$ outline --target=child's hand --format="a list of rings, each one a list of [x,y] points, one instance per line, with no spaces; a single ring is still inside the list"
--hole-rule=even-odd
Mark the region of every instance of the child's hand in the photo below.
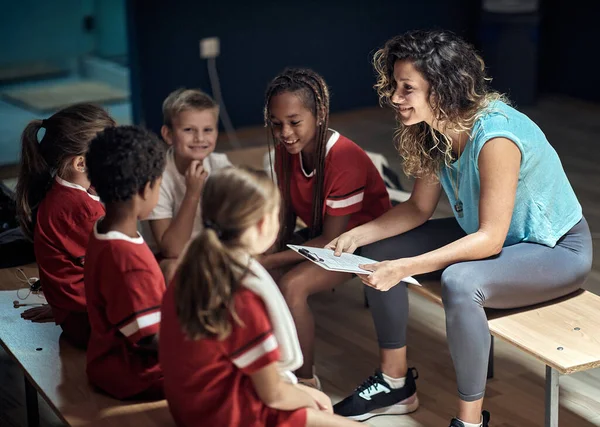
[[[35,323],[43,323],[50,322],[54,321],[54,318],[51,306],[47,305],[43,305],[43,306],[31,308],[21,313],[21,317],[26,320],[30,320]]]
[[[305,392],[311,396],[315,403],[317,407],[320,411],[324,411],[329,413],[333,413],[333,406],[331,401],[329,397],[323,392],[311,387],[300,384],[297,384],[297,388],[298,387]]]
[[[200,195],[203,185],[208,174],[204,169],[201,161],[197,160],[193,160],[188,167],[185,174],[186,186],[186,191],[190,192],[190,194],[196,195]]]

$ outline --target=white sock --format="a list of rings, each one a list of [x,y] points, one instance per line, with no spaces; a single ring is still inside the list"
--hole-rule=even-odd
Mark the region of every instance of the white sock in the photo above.
[[[483,426],[482,421],[478,423],[474,424],[472,423],[468,423],[459,419],[459,421],[461,421],[463,423],[464,427],[481,427]]]
[[[404,387],[406,379],[406,377],[398,378],[394,378],[389,376],[384,373],[382,373],[382,375],[384,379],[392,388],[397,389]]]

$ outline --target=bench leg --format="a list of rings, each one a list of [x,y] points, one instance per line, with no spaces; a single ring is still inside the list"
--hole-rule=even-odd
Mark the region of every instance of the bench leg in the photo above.
[[[39,427],[38,395],[36,390],[29,381],[26,376],[24,376],[25,388],[25,392],[27,415],[27,427]]]
[[[492,379],[494,376],[494,338],[495,337],[491,336],[490,347],[488,365],[487,379]]]
[[[559,405],[559,375],[558,371],[546,365],[545,404],[545,427],[558,427]]]

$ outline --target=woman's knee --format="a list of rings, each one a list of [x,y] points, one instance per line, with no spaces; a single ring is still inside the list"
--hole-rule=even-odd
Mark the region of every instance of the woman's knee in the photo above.
[[[450,308],[467,304],[475,304],[483,307],[485,300],[485,295],[483,289],[482,277],[475,272],[467,263],[459,263],[450,266],[444,270],[441,277],[442,291],[442,299],[445,308]]]

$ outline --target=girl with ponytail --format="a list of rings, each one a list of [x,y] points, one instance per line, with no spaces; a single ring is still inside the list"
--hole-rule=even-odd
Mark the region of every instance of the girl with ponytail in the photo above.
[[[89,331],[83,282],[83,268],[87,243],[94,222],[104,214],[104,208],[90,186],[86,171],[85,156],[89,143],[100,130],[116,124],[105,110],[92,104],[82,103],[64,108],[47,119],[31,121],[22,132],[22,151],[17,188],[17,213],[19,222],[24,234],[32,240],[44,293],[49,305],[32,309],[23,313],[23,317],[35,321],[54,321],[62,327],[65,337],[75,345],[85,348],[89,335]],[[43,129],[43,136],[38,136]]]
[[[242,169],[226,168],[214,172],[204,185],[201,203],[204,227],[198,236],[190,243],[176,274],[163,299],[159,345],[159,358],[163,372],[165,394],[176,423],[181,426],[211,425],[220,426],[353,426],[354,422],[332,414],[331,401],[320,391],[285,381],[277,367],[289,347],[297,348],[297,355],[301,355],[292,319],[286,304],[269,274],[254,258],[272,246],[278,236],[280,198],[278,189],[268,176]],[[282,323],[290,325],[286,335],[282,335]]]

